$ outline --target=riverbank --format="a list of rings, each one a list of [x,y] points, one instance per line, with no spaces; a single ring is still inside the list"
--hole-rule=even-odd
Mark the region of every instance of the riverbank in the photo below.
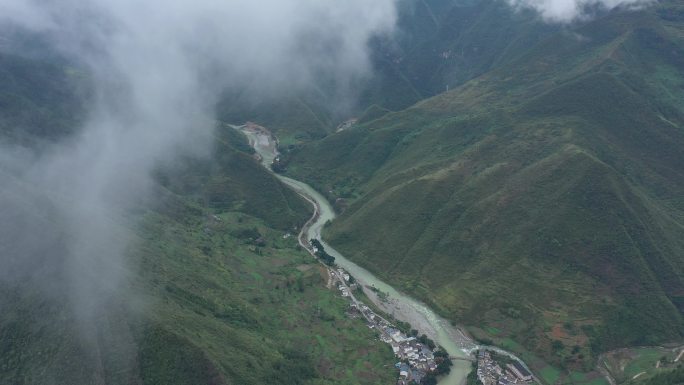
[[[315,213],[303,228],[298,237],[299,244],[309,250],[308,239],[319,239],[329,254],[335,257],[336,264],[350,273],[359,283],[364,288],[364,292],[377,307],[400,321],[408,323],[444,348],[449,355],[456,358],[450,374],[440,379],[441,385],[465,385],[467,375],[472,369],[470,363],[457,358],[468,358],[477,345],[458,329],[432,311],[424,304],[398,291],[363,268],[348,260],[341,254],[321,239],[321,232],[327,221],[335,219],[335,213],[328,201],[318,192],[305,183],[280,175],[276,174],[279,179],[294,190],[313,205]],[[231,126],[244,133],[257,153],[263,166],[268,168],[277,155],[275,139],[265,128],[253,125]],[[386,301],[380,300],[373,290],[366,289],[371,286],[387,294]]]
[[[480,346],[461,330],[433,311],[426,305],[395,289],[362,267],[350,261],[322,239],[321,232],[327,222],[334,220],[336,215],[330,203],[318,192],[305,183],[277,174],[278,178],[314,206],[314,215],[302,228],[298,237],[299,244],[312,253],[309,240],[318,238],[328,254],[335,258],[335,263],[354,277],[362,287],[366,296],[380,310],[400,321],[408,323],[439,345],[454,359],[452,369],[449,375],[440,378],[439,385],[464,385],[472,367],[469,360],[478,349],[484,348],[504,354],[519,362],[526,367],[523,362],[511,353],[495,347]],[[270,170],[271,163],[278,157],[276,140],[268,130],[257,125],[231,126],[244,133],[257,153],[263,166]],[[382,292],[382,298],[377,293]]]

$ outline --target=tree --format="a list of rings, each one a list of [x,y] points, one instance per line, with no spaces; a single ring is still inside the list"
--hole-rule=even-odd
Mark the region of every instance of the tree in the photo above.
[[[441,375],[444,374],[449,374],[451,370],[452,363],[450,360],[446,359],[440,362],[437,366],[436,372]]]
[[[316,250],[315,254],[319,258],[327,265],[329,266],[333,266],[335,262],[335,258],[327,253],[321,242],[317,239],[311,239],[310,243]]]
[[[427,344],[428,337],[424,334],[422,334],[418,339],[421,343],[426,344]]]
[[[551,345],[552,350],[556,353],[557,353],[563,350],[565,346],[564,345],[562,341],[558,340],[554,340]]]
[[[310,242],[311,245],[319,251],[324,250],[324,248],[318,239],[311,239]]]
[[[420,342],[426,345],[431,349],[434,349],[436,346],[436,344],[424,334],[419,337],[418,338],[419,342]]]
[[[481,381],[479,379],[477,375],[477,362],[473,362],[471,368],[471,370],[467,377],[467,385],[483,385]]]
[[[437,380],[435,376],[431,374],[429,374],[425,376],[421,382],[422,385],[437,385]]]

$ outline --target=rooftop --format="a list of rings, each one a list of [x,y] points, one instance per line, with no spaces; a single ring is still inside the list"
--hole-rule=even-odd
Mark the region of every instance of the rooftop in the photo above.
[[[524,376],[531,376],[531,373],[525,368],[517,361],[514,361],[513,364],[516,369]]]

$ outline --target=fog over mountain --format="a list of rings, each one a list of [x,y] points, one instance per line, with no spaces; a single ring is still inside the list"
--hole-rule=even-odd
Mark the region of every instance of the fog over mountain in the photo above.
[[[61,278],[63,283],[41,280],[42,287],[68,289],[87,318],[102,301],[97,292],[115,293],[127,267],[121,263],[129,236],[114,232],[118,210],[129,208],[149,192],[149,174],[159,163],[183,154],[205,154],[213,127],[213,108],[223,90],[237,87],[259,96],[277,95],[312,87],[318,79],[327,79],[337,90],[339,100],[355,96],[349,86],[371,73],[367,42],[374,35],[392,32],[396,17],[395,0],[327,2],[308,0],[215,1],[105,0],[0,0],[0,24],[39,35],[64,56],[84,66],[95,90],[93,103],[80,134],[37,155],[18,147],[3,145],[0,155],[0,170],[8,175],[0,193],[1,279],[7,282],[21,281],[46,271]],[[548,21],[565,22],[584,17],[586,8],[594,6],[610,7],[645,4],[648,0],[508,0],[513,6],[534,8]]]
[[[0,0],[0,24],[40,35],[66,57],[84,67],[94,86],[94,99],[85,124],[77,135],[38,154],[7,144],[0,146],[0,169],[5,181],[0,189],[0,280],[8,285],[34,280],[48,292],[68,293],[82,319],[92,319],[109,296],[116,294],[129,268],[122,261],[130,237],[113,224],[123,220],[119,215],[148,196],[151,172],[159,163],[184,154],[208,154],[208,140],[213,128],[213,107],[225,87],[243,87],[255,93],[269,94],[302,89],[323,75],[334,79],[336,84],[347,84],[370,73],[366,41],[373,35],[392,31],[395,18],[394,0],[327,2],[308,0],[165,1],[157,0]]]
[[[511,4],[517,7],[522,7],[531,8],[537,10],[544,19],[551,22],[570,22],[579,19],[583,19],[589,16],[590,11],[597,8],[604,9],[612,9],[616,7],[638,7],[653,3],[653,0],[506,0]]]

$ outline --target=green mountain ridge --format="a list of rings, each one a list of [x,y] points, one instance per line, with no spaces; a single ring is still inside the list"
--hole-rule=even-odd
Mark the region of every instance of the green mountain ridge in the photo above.
[[[361,105],[377,104],[392,110],[402,110],[423,99],[443,92],[447,86],[454,88],[502,64],[510,62],[554,31],[562,29],[556,25],[544,23],[535,12],[527,10],[513,11],[506,2],[495,0],[474,1],[464,0],[425,0],[400,3],[399,10],[398,33],[390,39],[375,42],[373,56],[376,73],[362,93]]]
[[[502,341],[507,338],[519,343],[517,350],[527,350],[566,367],[590,369],[597,353],[613,348],[680,340],[684,332],[682,298],[684,291],[683,233],[684,159],[684,85],[681,4],[663,1],[659,6],[636,12],[615,12],[575,28],[559,31],[507,62],[451,91],[304,147],[292,157],[289,172],[326,192],[331,200],[345,199],[348,206],[326,235],[332,244],[350,258],[437,308],[454,321],[470,325],[475,336]],[[486,333],[488,327],[501,333]]]
[[[376,105],[382,109],[397,111],[444,91],[447,86],[454,88],[465,82],[517,57],[528,47],[538,42],[551,32],[559,30],[559,26],[545,23],[531,10],[515,12],[506,2],[498,0],[471,1],[467,0],[424,0],[415,2],[403,1],[398,3],[397,33],[391,36],[378,37],[369,43],[373,73],[351,85],[344,85],[349,89],[346,94],[338,95],[335,80],[322,77],[315,80],[316,85],[302,90],[290,90],[283,96],[275,93],[269,97],[256,98],[248,90],[228,92],[217,106],[218,115],[221,120],[234,123],[251,121],[269,128],[276,134],[283,145],[297,144],[320,139],[333,131],[337,125],[352,116],[361,116],[369,106]]]

